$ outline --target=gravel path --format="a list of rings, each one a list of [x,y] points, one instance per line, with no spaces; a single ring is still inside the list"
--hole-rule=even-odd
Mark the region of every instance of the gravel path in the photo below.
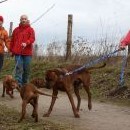
[[[40,96],[39,101],[39,118],[41,118],[44,120],[51,121],[55,123],[63,123],[69,126],[71,128],[69,129],[78,130],[130,130],[130,108],[128,107],[121,107],[110,104],[103,103],[99,102],[93,102],[93,109],[90,111],[88,110],[87,105],[87,101],[83,99],[82,100],[81,104],[80,117],[79,119],[75,118],[74,118],[72,110],[68,98],[65,93],[59,93],[58,97],[60,97],[57,100],[52,113],[50,116],[51,117],[42,117],[42,116],[47,110],[50,104],[51,100],[51,98],[50,97]],[[13,99],[11,99],[7,94],[5,98],[3,98],[0,96],[0,104],[6,104],[8,107],[13,108],[14,108],[20,112],[21,110],[21,99],[18,92],[16,91],[14,92],[15,98]],[[27,111],[27,112],[29,115],[32,110],[32,108],[29,104]],[[0,94],[2,93],[2,86],[0,83]],[[45,90],[47,93],[51,93],[51,91]],[[74,98],[75,100],[76,103],[76,98]]]

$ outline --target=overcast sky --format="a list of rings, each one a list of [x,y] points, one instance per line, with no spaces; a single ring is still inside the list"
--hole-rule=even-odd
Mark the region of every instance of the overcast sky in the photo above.
[[[9,29],[9,25],[10,21],[14,21],[14,27],[16,27],[19,23],[19,19],[20,15],[25,14],[29,15],[30,22],[33,22],[35,20],[49,8],[54,4],[55,4],[54,8],[43,17],[36,23],[31,26],[35,29],[37,42],[45,44],[50,41],[54,39],[59,40],[65,40],[66,38],[67,26],[67,20],[68,14],[73,14],[73,37],[81,36],[87,39],[95,40],[95,39],[103,36],[107,33],[110,36],[115,36],[119,39],[124,35],[125,35],[130,28],[130,0],[8,0],[7,2],[0,4],[0,15],[4,16],[5,21],[4,25],[6,29]]]

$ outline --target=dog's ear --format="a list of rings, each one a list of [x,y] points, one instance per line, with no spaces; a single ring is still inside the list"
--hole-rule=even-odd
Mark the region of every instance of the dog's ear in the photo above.
[[[14,79],[11,79],[9,83],[11,85],[13,83],[19,84],[18,83],[18,81]]]
[[[7,79],[6,82],[6,83],[9,87],[11,84],[11,79]]]
[[[30,83],[35,84],[36,84],[36,79],[32,79],[30,82]]]
[[[65,75],[66,72],[59,68],[55,69],[54,72],[58,75],[56,76],[60,76],[63,75],[61,76]]]

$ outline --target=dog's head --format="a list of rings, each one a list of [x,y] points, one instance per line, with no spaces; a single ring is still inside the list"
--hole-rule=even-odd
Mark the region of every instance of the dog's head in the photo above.
[[[14,79],[10,79],[12,80],[8,80],[7,83],[11,89],[17,89],[15,88],[19,87],[18,82]]]
[[[55,83],[55,82],[65,75],[65,71],[60,70],[62,69],[56,68],[58,69],[48,70],[47,69],[45,76],[46,84],[46,88],[51,89],[49,88],[53,88],[52,87]]]
[[[45,88],[45,80],[41,78],[35,78],[31,80],[30,83],[34,84],[37,88]]]
[[[6,77],[5,80],[6,85],[8,85],[8,89],[11,89],[9,90],[13,89],[12,90],[15,89],[18,87],[18,82],[14,79],[11,77]]]
[[[12,81],[11,79],[9,83],[11,88],[14,89],[18,88],[19,87],[18,82],[14,79],[12,79]]]

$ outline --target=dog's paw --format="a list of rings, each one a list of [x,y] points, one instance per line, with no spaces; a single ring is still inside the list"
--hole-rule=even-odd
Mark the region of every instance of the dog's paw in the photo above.
[[[45,117],[49,117],[49,115],[50,114],[46,113],[42,116]]]
[[[18,120],[18,123],[22,122],[20,121],[22,120]]]
[[[14,98],[14,96],[9,96],[12,98]]]
[[[91,110],[92,110],[92,105],[90,105],[92,104],[88,105],[88,109]]]
[[[4,93],[3,95],[2,93],[2,97],[5,97]]]
[[[33,114],[31,115],[33,119],[34,118],[36,117],[36,114]]]
[[[35,118],[35,115],[31,115],[32,118]]]
[[[38,122],[38,118],[36,118],[35,120],[36,124]]]
[[[80,118],[80,116],[77,112],[75,115],[75,118]]]

